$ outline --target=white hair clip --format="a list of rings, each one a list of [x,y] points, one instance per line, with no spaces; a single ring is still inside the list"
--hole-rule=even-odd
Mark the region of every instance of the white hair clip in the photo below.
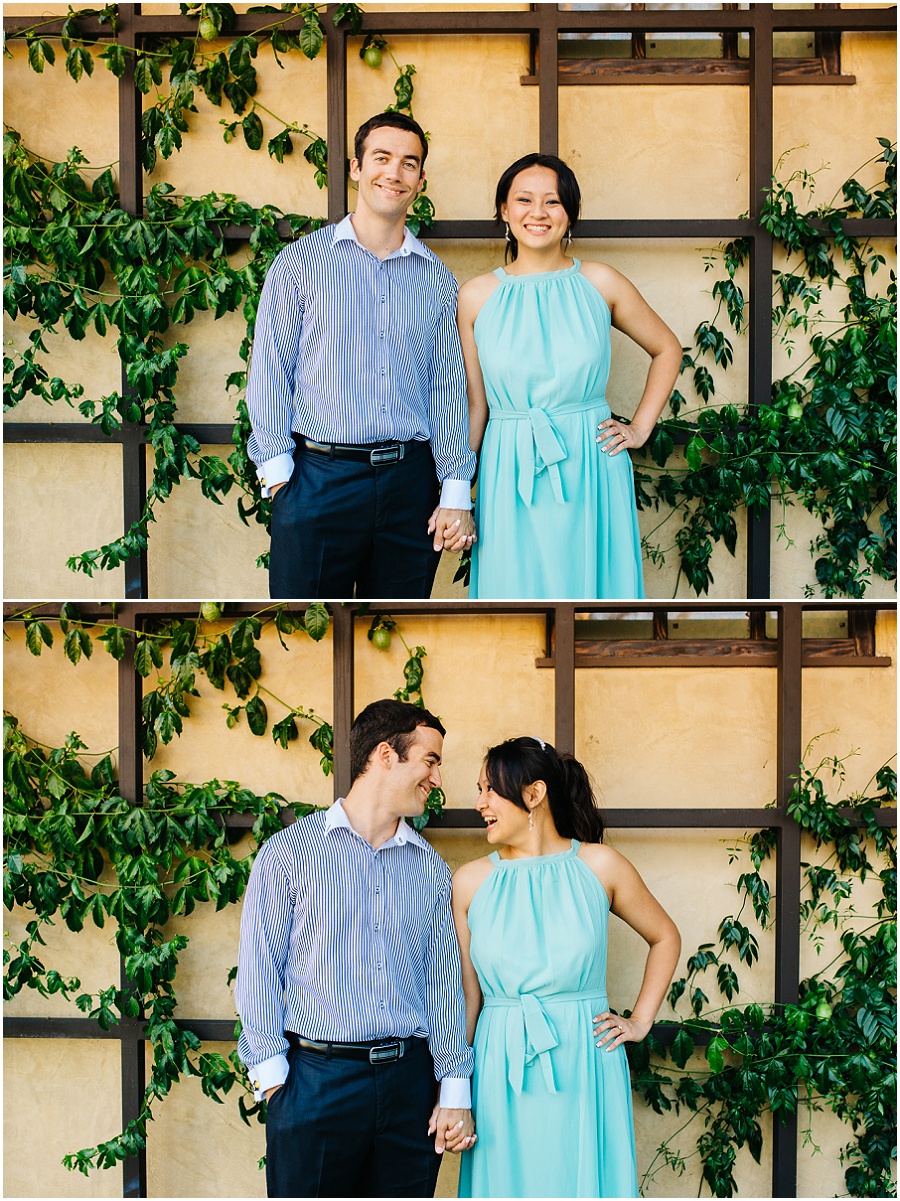
[[[542,750],[546,751],[546,744],[540,737],[532,736],[534,741],[536,741],[540,746]]]

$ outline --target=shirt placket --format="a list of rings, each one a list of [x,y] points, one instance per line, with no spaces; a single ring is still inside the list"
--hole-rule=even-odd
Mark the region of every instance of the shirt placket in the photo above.
[[[389,341],[387,337],[390,318],[390,277],[387,261],[379,261],[376,274],[378,296],[376,320],[378,336],[378,357],[377,366],[381,412],[386,415],[388,409],[389,365]]]
[[[372,919],[375,985],[379,1011],[384,1014],[387,1009],[388,996],[387,975],[385,965],[384,919],[385,911],[385,880],[383,855],[375,850],[372,862],[373,881],[372,902]]]

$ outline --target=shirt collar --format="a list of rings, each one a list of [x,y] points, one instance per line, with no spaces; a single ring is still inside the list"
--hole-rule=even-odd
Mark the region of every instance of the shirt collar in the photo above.
[[[399,249],[388,256],[384,261],[398,257],[404,257],[412,253],[418,254],[422,257],[428,257],[429,251],[411,232],[405,225],[403,243]],[[334,226],[333,244],[346,240],[355,242],[360,246],[351,218],[352,214],[348,214],[345,218]]]
[[[332,831],[339,828],[349,829],[356,837],[362,838],[353,828],[343,808],[343,798],[338,798],[325,814],[324,834],[327,835]],[[421,836],[400,817],[395,835],[379,848],[394,845],[404,845],[409,842],[418,845],[428,845]]]

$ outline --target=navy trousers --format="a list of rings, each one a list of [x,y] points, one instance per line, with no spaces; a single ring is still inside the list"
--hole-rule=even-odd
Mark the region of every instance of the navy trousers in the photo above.
[[[272,508],[269,586],[272,599],[429,599],[439,557],[426,530],[428,521],[438,501],[438,485],[430,445],[416,442],[398,463],[374,466],[366,462],[335,458],[296,447],[292,478],[274,496]]]
[[[434,1149],[434,1136],[427,1136],[427,1125],[438,1093],[431,1058],[425,1040],[416,1039],[412,1048],[397,1061],[373,1065],[364,1061],[334,1058],[292,1046],[288,1054],[289,1077],[269,1101],[266,1128],[267,1157],[266,1166],[268,1197],[433,1197],[441,1159]]]

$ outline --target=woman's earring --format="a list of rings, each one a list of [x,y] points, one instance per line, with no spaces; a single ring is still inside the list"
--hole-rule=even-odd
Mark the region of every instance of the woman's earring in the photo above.
[[[529,830],[533,830],[534,828],[533,811],[529,809]]]
[[[511,244],[511,240],[509,224],[505,222],[505,241]]]
[[[571,227],[569,227],[566,232],[564,249],[568,250],[572,240]]]

